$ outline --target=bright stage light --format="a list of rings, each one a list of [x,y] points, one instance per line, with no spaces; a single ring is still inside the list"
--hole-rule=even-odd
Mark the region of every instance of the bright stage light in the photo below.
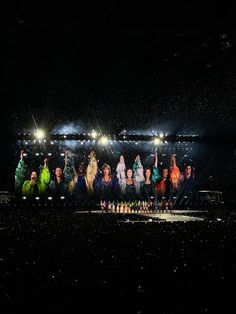
[[[98,134],[97,133],[97,132],[93,130],[91,133],[91,136],[94,140],[96,138]]]
[[[161,133],[159,134],[160,138],[163,138],[165,136],[163,135],[165,134]]]
[[[153,141],[155,145],[159,145],[161,142],[160,138],[158,137],[154,138],[154,141]]]
[[[108,138],[106,136],[102,136],[100,139],[100,143],[103,145],[107,145],[108,143]]]
[[[42,130],[38,129],[34,134],[35,136],[38,140],[42,140],[45,136],[45,132]]]

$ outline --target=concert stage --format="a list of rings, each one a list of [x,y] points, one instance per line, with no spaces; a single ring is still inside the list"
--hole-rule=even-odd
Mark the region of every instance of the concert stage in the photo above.
[[[163,220],[167,222],[181,222],[196,221],[202,221],[205,219],[199,217],[191,216],[191,211],[189,211],[185,214],[180,213],[176,213],[179,211],[174,211],[176,212],[164,213],[153,213],[141,214],[145,217],[149,217],[155,219],[157,218],[163,221]],[[147,221],[151,221],[150,219]],[[192,211],[195,212],[196,214],[196,211]]]
[[[122,221],[128,223],[132,223],[137,222],[142,223],[142,222],[146,223],[159,222],[179,222],[200,221],[204,221],[205,217],[201,217],[207,214],[207,211],[201,210],[174,210],[166,212],[158,212],[136,213],[122,213],[106,212],[99,210],[95,210],[90,212],[90,213],[106,215],[113,215],[118,217],[119,221]],[[88,213],[88,211],[79,210],[74,212],[76,213],[74,214],[84,214]],[[200,217],[197,216],[202,216]]]

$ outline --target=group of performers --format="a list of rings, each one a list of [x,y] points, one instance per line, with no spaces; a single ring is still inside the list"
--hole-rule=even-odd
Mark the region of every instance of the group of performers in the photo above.
[[[102,200],[108,201],[121,200],[132,201],[137,200],[147,200],[154,199],[158,202],[164,198],[169,201],[179,202],[184,202],[188,201],[193,197],[195,190],[195,180],[193,170],[191,165],[186,165],[182,174],[176,163],[176,156],[172,155],[170,159],[170,163],[169,167],[161,167],[158,163],[158,155],[156,151],[155,153],[152,167],[144,168],[139,155],[137,155],[131,168],[126,166],[124,155],[120,156],[116,169],[116,173],[112,175],[111,167],[106,163],[99,169],[95,151],[91,149],[88,156],[88,162],[87,166],[81,162],[76,168],[73,156],[70,152],[66,151],[65,154],[64,167],[56,167],[52,173],[49,169],[47,157],[45,159],[38,176],[37,171],[31,171],[30,179],[26,179],[27,168],[23,154],[23,149],[20,154],[20,159],[15,172],[15,186],[17,194],[25,197],[46,196],[51,195],[55,197],[65,196],[78,198],[89,197],[96,197]]]

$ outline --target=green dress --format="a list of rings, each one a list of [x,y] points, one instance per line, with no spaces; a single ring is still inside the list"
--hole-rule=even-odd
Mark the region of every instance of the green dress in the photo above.
[[[46,190],[48,185],[50,181],[50,172],[48,167],[44,165],[41,169],[40,174],[38,179],[33,183],[29,180],[25,180],[26,170],[26,166],[24,160],[20,160],[16,169],[15,174],[15,188],[17,193],[21,188],[22,195],[25,196],[29,197],[38,196],[43,196],[47,194]]]

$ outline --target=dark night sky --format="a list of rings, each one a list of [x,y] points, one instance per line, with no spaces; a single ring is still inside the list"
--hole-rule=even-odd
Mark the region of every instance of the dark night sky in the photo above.
[[[95,119],[101,124],[106,124],[112,131],[117,132],[150,116],[168,118],[170,114],[178,115],[185,120],[192,116],[186,116],[186,111],[194,112],[192,118],[220,119],[222,114],[223,122],[235,120],[235,112],[230,104],[235,103],[236,57],[235,51],[236,37],[232,6],[208,2],[203,5],[180,1],[173,3],[166,1],[156,7],[153,1],[140,5],[134,1],[94,1],[90,0],[76,7],[73,3],[58,4],[24,1],[12,2],[3,8],[2,18],[3,24],[2,32],[6,43],[2,52],[3,79],[5,106],[7,106],[6,125],[14,128],[31,127],[32,119],[29,110],[29,104],[38,123],[50,130],[58,120],[75,120],[79,118],[85,121],[89,119],[92,124]],[[137,115],[137,105],[145,103],[141,111]],[[224,102],[224,110],[219,109]]]

